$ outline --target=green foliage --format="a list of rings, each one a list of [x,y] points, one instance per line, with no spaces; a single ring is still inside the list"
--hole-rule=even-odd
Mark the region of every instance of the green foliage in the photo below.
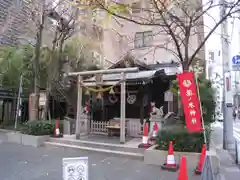
[[[33,70],[34,49],[35,48],[29,45],[23,45],[25,46],[16,47],[4,46],[0,46],[0,69],[1,79],[2,85],[8,88],[14,89],[18,89],[19,84],[19,80],[21,73],[23,76],[23,88],[32,89],[34,81],[33,80],[34,71]],[[47,48],[42,48],[41,52],[40,71],[41,86],[45,84],[46,71],[47,61],[48,56],[47,55],[49,51]]]
[[[37,120],[35,121],[29,121],[22,125],[21,129],[21,133],[25,134],[38,136],[43,135],[52,135],[54,134],[55,122],[55,121],[42,120],[42,121]],[[63,128],[63,124],[61,120],[59,123],[60,127],[60,132],[62,132]]]
[[[210,81],[206,79],[203,75],[200,75],[198,79],[199,89],[201,103],[203,111],[203,118],[205,123],[207,124],[215,121],[214,117],[214,113],[216,104],[215,103],[214,93],[214,89],[213,89]],[[176,80],[175,79],[172,83],[171,91],[175,94],[174,95],[178,96],[178,89],[179,91],[178,85],[178,81]]]
[[[85,40],[81,38],[77,38],[75,36],[66,41],[62,54],[61,55],[61,56],[69,58],[68,59],[70,65],[71,63],[72,71],[94,70],[98,70],[99,68],[98,64],[97,66],[98,59],[94,58],[92,54],[94,51],[98,52],[96,45],[95,46],[94,42],[84,41]]]
[[[186,128],[185,128],[182,126],[170,126],[172,127],[162,129],[158,134],[157,139],[157,141],[158,149],[163,150],[168,150],[169,142],[169,141],[173,141],[174,150],[176,151],[185,152],[201,152],[202,145],[204,144],[204,137],[203,133],[198,132],[194,133],[189,133]],[[207,144],[207,147],[209,147],[210,141],[211,128],[208,126],[204,128],[206,129]]]
[[[14,126],[15,121],[11,119],[10,120],[4,121],[2,121],[0,125],[2,127],[0,128],[6,129],[10,128],[11,130]]]
[[[8,46],[4,45],[0,45],[0,80],[3,86],[7,88],[15,89],[17,90],[19,86],[20,75],[23,74],[23,88],[27,89],[30,91],[34,88],[34,70],[33,63],[35,56],[35,47],[28,45],[23,45],[16,47]],[[92,58],[92,53],[91,49],[94,48],[86,43],[84,44],[76,38],[71,40],[66,41],[62,52],[59,59],[58,52],[58,48],[53,52],[47,47],[42,47],[40,53],[40,63],[39,61],[40,70],[39,74],[40,78],[40,87],[45,88],[48,77],[55,75],[60,76],[62,75],[58,74],[50,74],[53,72],[57,71],[61,72],[57,68],[60,59],[62,60],[68,58],[69,64],[72,68],[72,71],[78,71],[90,69],[92,70],[99,69],[96,65],[96,62]],[[50,71],[46,68],[49,67]],[[57,77],[54,79],[58,79]]]

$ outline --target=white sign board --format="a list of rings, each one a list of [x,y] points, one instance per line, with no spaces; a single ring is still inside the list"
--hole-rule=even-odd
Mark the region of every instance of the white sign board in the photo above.
[[[46,102],[46,93],[44,92],[45,93],[41,92],[40,94],[39,101],[39,105],[41,106],[45,106]]]
[[[173,101],[173,93],[170,91],[166,91],[164,95],[164,101]]]
[[[63,166],[63,180],[88,180],[88,157],[77,157],[75,158],[63,158],[62,162]]]

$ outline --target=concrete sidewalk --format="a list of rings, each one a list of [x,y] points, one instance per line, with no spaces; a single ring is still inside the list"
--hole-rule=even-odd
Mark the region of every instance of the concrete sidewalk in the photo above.
[[[0,167],[1,180],[62,180],[62,158],[67,157],[82,157],[87,156],[89,159],[89,179],[92,180],[163,180],[178,180],[178,172],[170,172],[161,170],[160,166],[146,165],[143,161],[114,155],[86,151],[66,148],[48,147],[42,147],[38,148],[5,142],[6,141],[6,137],[0,133],[0,157],[2,164],[1,169]],[[192,169],[188,170],[189,180],[199,180],[201,176],[195,176]]]
[[[239,167],[235,164],[234,155],[235,157],[235,152],[233,151],[228,151],[223,149],[223,144],[222,146],[223,140],[223,133],[221,128],[217,127],[213,127],[213,130],[211,138],[211,144],[213,148],[216,152],[220,163],[220,167],[219,172],[220,170],[220,180],[239,180],[240,175],[240,171]]]

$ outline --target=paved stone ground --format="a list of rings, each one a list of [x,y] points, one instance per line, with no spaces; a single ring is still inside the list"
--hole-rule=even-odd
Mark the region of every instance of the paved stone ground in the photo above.
[[[89,160],[89,180],[147,180],[177,180],[178,173],[162,171],[159,166],[152,166],[144,164],[142,161],[138,160],[131,159],[124,157],[118,157],[106,154],[86,152],[77,150],[60,148],[36,148],[12,144],[4,142],[4,137],[0,135],[1,142],[0,147],[0,157],[1,163],[0,170],[1,180],[62,180],[62,157],[75,157],[88,156]],[[200,178],[193,175],[192,170],[189,170],[189,180],[199,180]]]
[[[235,158],[235,150],[231,151],[224,150],[222,149],[223,145],[222,146],[223,139],[223,135],[222,126],[220,126],[216,125],[218,126],[214,126],[214,130],[212,134],[212,141],[214,142],[217,154],[220,160],[220,164],[221,168],[220,167],[221,176],[221,180],[239,180],[240,175],[240,171],[239,166],[236,165],[234,160]],[[218,123],[219,122],[215,123],[218,124]],[[235,123],[234,126],[235,128]]]

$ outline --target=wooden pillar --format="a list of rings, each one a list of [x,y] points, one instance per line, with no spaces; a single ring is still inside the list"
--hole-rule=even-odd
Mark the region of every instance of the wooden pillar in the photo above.
[[[1,119],[2,123],[4,119],[5,103],[5,100],[3,98],[2,103],[3,101],[2,106]]]
[[[141,93],[142,97],[141,99],[140,110],[140,119],[141,127],[140,131],[142,134],[143,130],[143,126],[142,126],[144,122],[144,109],[145,111],[144,102],[144,93]]]
[[[126,118],[125,120],[125,115],[126,109],[125,111],[126,105],[126,87],[125,74],[123,71],[121,74],[122,78],[121,87],[121,100],[120,102],[121,106],[120,104],[121,109],[120,118],[120,143],[125,143],[125,126],[126,128],[125,124]]]
[[[76,125],[75,131],[76,137],[76,139],[80,139],[80,130],[81,124],[80,120],[82,111],[82,89],[81,84],[80,82],[82,81],[82,77],[79,75],[78,74],[77,86],[78,91],[77,106],[77,110]]]

